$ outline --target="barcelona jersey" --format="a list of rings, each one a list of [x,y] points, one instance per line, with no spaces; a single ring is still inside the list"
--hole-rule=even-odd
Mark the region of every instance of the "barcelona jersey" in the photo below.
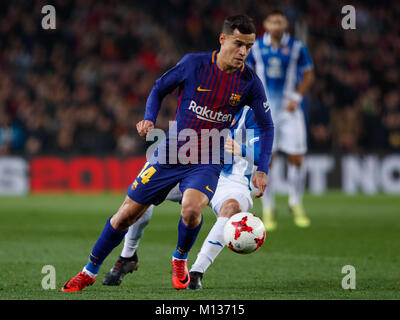
[[[268,164],[273,142],[273,125],[265,92],[261,81],[253,70],[244,64],[233,73],[227,73],[219,69],[216,63],[218,51],[185,55],[181,61],[157,80],[150,94],[146,104],[145,120],[150,120],[155,124],[162,100],[165,96],[177,88],[177,106],[175,118],[164,141],[158,147],[152,157],[165,153],[168,164],[180,163],[179,155],[182,147],[186,153],[187,143],[195,134],[197,138],[192,146],[199,152],[197,159],[199,164],[203,158],[203,154],[206,150],[210,156],[217,151],[212,144],[212,138],[204,142],[204,132],[213,130],[222,133],[224,129],[228,132],[235,115],[244,105],[248,105],[253,109],[256,121],[260,129],[260,158],[258,170],[268,173]],[[223,143],[216,143],[223,164]],[[170,150],[173,146],[177,151],[179,157],[172,159]]]
[[[217,51],[207,53],[186,55],[180,62],[157,80],[149,96],[146,106],[145,120],[150,120],[155,124],[162,100],[167,94],[178,88],[176,116],[165,138],[158,146],[149,160],[127,190],[127,195],[133,200],[142,204],[160,204],[172,188],[179,183],[180,192],[184,193],[188,189],[193,189],[201,191],[211,200],[217,187],[219,176],[224,163],[224,132],[230,133],[230,127],[235,115],[247,104],[253,109],[260,133],[260,149],[259,170],[267,173],[273,138],[273,125],[269,108],[261,81],[254,72],[244,64],[233,73],[226,73],[219,69],[216,63]],[[217,132],[217,140],[205,133]],[[219,153],[219,158],[214,161],[214,153]],[[187,158],[187,153],[191,154],[190,161],[186,162]],[[204,153],[209,156],[204,157]]]

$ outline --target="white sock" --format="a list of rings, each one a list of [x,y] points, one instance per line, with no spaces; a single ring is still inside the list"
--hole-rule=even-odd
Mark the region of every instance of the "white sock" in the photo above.
[[[275,208],[275,196],[272,184],[272,174],[269,174],[268,177],[268,183],[264,193],[261,199],[263,210],[263,211],[270,210],[274,210]]]
[[[120,257],[129,258],[133,256],[139,244],[144,232],[144,229],[149,222],[151,218],[154,206],[152,204],[145,212],[139,220],[137,220],[134,224],[130,226],[124,240],[124,246]]]
[[[173,256],[172,255],[172,260],[187,260],[187,258],[185,259],[180,259]]]
[[[86,267],[84,267],[82,271],[91,277],[92,278],[94,278],[98,275],[96,274],[95,274],[86,269]]]
[[[202,246],[200,251],[195,262],[192,266],[190,271],[194,271],[204,273],[207,269],[213,262],[217,256],[222,250],[225,244],[224,241],[224,227],[229,218],[226,217],[218,217],[216,222],[210,231]]]
[[[289,206],[292,207],[301,203],[304,191],[305,186],[306,170],[304,161],[300,167],[290,164],[288,166],[288,181],[289,187],[288,191],[289,195]]]

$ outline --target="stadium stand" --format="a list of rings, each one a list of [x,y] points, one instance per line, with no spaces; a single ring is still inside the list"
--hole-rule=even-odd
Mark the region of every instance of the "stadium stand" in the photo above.
[[[43,1],[0,1],[0,155],[19,155],[30,157],[41,154],[74,155],[95,154],[99,155],[114,154],[124,156],[144,154],[144,143],[136,134],[135,123],[143,118],[146,99],[156,78],[178,61],[184,53],[211,50],[219,46],[214,39],[225,16],[244,11],[254,18],[261,34],[263,14],[275,5],[280,6],[290,18],[294,34],[306,41],[314,61],[317,80],[309,96],[310,152],[400,151],[400,145],[400,20],[400,2],[390,2],[391,10],[385,10],[387,2],[365,1],[352,3],[357,9],[357,30],[345,30],[341,28],[342,15],[337,1],[253,1],[193,1],[177,0],[155,1],[78,1],[62,0],[54,1],[57,17],[57,30],[42,30],[41,25]],[[173,118],[176,105],[173,94],[165,100],[157,127],[168,129],[168,120]]]

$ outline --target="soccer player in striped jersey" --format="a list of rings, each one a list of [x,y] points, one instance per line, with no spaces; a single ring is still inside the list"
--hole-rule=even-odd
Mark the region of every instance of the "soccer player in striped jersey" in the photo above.
[[[234,117],[247,104],[253,108],[260,131],[260,158],[258,170],[253,174],[252,181],[258,191],[256,197],[261,197],[267,184],[267,176],[273,140],[273,124],[263,86],[255,72],[244,63],[255,40],[255,27],[252,19],[244,15],[230,17],[225,20],[219,37],[220,49],[213,52],[187,55],[174,67],[157,80],[147,100],[145,118],[136,125],[139,135],[144,138],[154,128],[163,98],[178,87],[177,109],[174,121],[165,139],[158,147],[128,189],[127,196],[115,215],[109,218],[99,238],[92,249],[88,262],[83,270],[64,284],[62,291],[80,291],[94,283],[103,261],[116,246],[121,242],[131,225],[140,218],[150,205],[157,205],[164,201],[170,190],[179,183],[179,188],[182,193],[181,216],[178,226],[178,243],[172,257],[172,284],[177,289],[185,289],[190,281],[187,265],[188,254],[195,241],[202,224],[202,211],[212,198],[216,189],[220,172],[224,162],[224,143],[220,144]],[[203,134],[213,130],[219,134],[217,141],[205,139]],[[188,151],[191,156],[188,163],[186,155]]]
[[[268,14],[264,22],[265,34],[257,39],[245,63],[253,67],[263,83],[271,110],[271,114],[275,125],[275,131],[273,153],[280,151],[287,155],[288,163],[289,206],[293,212],[295,224],[300,227],[308,227],[311,223],[304,210],[302,199],[305,183],[305,172],[304,159],[307,149],[307,141],[305,119],[304,115],[305,103],[303,97],[309,89],[314,79],[313,66],[309,52],[303,42],[290,36],[287,31],[288,21],[282,10],[275,9]],[[266,229],[270,231],[275,229],[277,225],[274,215],[275,206],[274,202],[273,183],[270,176],[266,191],[261,199],[263,206],[263,218]]]
[[[209,204],[216,216],[217,220],[210,231],[203,244],[195,262],[191,267],[189,289],[197,290],[202,289],[201,281],[205,272],[225,246],[223,233],[225,224],[230,217],[236,213],[250,211],[253,205],[250,186],[251,176],[256,170],[260,155],[259,148],[259,130],[253,110],[247,106],[237,113],[231,126],[231,134],[234,139],[228,138],[224,149],[234,156],[232,163],[223,165],[214,197]],[[144,231],[151,218],[154,206],[150,206],[141,218],[129,228],[121,254],[111,270],[106,275],[103,280],[103,285],[119,285],[126,274],[138,269],[138,257],[136,252]],[[178,186],[171,190],[166,199],[177,202],[183,198]]]

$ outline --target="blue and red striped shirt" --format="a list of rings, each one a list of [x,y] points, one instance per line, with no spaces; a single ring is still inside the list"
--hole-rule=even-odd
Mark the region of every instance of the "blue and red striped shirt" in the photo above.
[[[169,130],[164,146],[168,147],[173,138],[178,138],[177,145],[178,151],[188,140],[180,141],[179,134],[185,129],[192,129],[200,138],[203,129],[215,129],[220,132],[227,128],[227,132],[236,113],[245,105],[249,105],[254,111],[257,123],[260,128],[260,158],[258,170],[268,173],[268,160],[271,154],[273,138],[273,124],[263,86],[260,80],[253,70],[244,64],[233,73],[226,73],[219,69],[216,63],[217,50],[212,52],[185,55],[177,65],[168,71],[157,80],[147,100],[144,120],[150,120],[155,124],[161,105],[162,99],[178,87],[177,103],[178,102],[173,128]],[[209,141],[207,141],[209,153],[215,151]],[[223,159],[223,145],[219,145],[221,159]],[[201,146],[202,141],[199,140],[197,146]]]

